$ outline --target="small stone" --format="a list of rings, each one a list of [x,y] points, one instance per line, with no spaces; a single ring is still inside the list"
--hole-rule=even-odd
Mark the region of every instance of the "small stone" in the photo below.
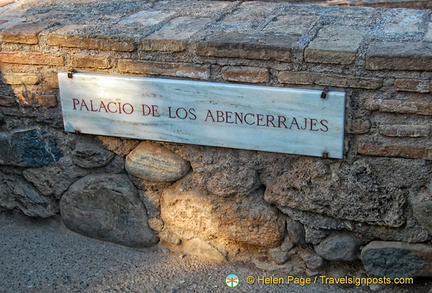
[[[327,260],[336,261],[351,261],[356,259],[358,252],[359,246],[358,239],[354,236],[350,234],[346,233],[333,233],[314,248],[318,255]]]
[[[369,276],[376,277],[387,277],[391,278],[412,277],[432,277],[432,265],[431,261],[432,255],[432,246],[424,244],[414,244],[402,242],[387,241],[373,241],[363,248],[361,255],[361,260]]]
[[[113,158],[115,154],[110,151],[106,150],[93,144],[87,143],[78,143],[73,153],[73,157],[72,158],[74,163],[79,166],[83,168],[96,168],[106,166]]]
[[[189,172],[190,166],[189,162],[183,159],[179,156],[164,147],[154,143],[148,142],[141,142],[126,158],[126,168],[127,172],[134,176],[138,177],[145,180],[161,182],[171,182],[182,178]]]
[[[308,268],[313,271],[314,271],[320,268],[324,265],[324,260],[319,255],[314,252],[310,251],[306,251],[301,254],[301,256],[305,263],[307,267]]]
[[[303,225],[299,222],[287,217],[286,221],[287,225],[287,231],[290,239],[293,243],[298,244],[304,244],[305,242],[305,230]]]
[[[92,174],[85,177],[72,184],[69,189],[62,197],[60,201],[60,209],[62,218],[66,226],[70,229],[76,232],[87,236],[128,246],[135,247],[144,247],[154,245],[158,240],[158,238],[148,225],[148,220],[145,207],[139,199],[136,188],[125,174]]]
[[[269,252],[273,260],[278,264],[283,264],[290,260],[291,257],[290,252],[294,245],[288,237],[285,237],[284,241],[280,247],[273,248],[269,250]]]

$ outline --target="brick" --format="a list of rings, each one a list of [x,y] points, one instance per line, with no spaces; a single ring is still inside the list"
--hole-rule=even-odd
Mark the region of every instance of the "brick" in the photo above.
[[[379,128],[379,133],[385,136],[392,137],[428,137],[431,131],[431,127],[430,126],[420,125],[380,125]]]
[[[278,74],[278,79],[280,83],[298,85],[319,85],[349,88],[377,89],[381,88],[383,84],[383,80],[379,78],[366,78],[350,76],[343,75],[329,74],[320,73],[300,72],[293,72],[283,71]]]
[[[405,79],[399,79],[395,81],[395,89],[398,91],[412,92],[423,93],[429,93],[431,90],[431,81],[427,80],[423,80]]]
[[[432,51],[424,43],[416,43],[408,42],[410,43],[396,42],[383,42],[381,43],[372,43],[366,55],[366,68],[369,70],[387,70],[432,71]]]
[[[80,57],[80,56],[76,57],[74,56],[72,60],[72,66],[76,68],[91,68],[106,69],[111,67],[110,64],[110,59],[108,58],[93,57],[87,56]]]
[[[205,42],[198,43],[196,51],[198,55],[203,56],[220,57],[237,58],[263,60],[269,60],[273,59],[286,62],[291,62],[291,52],[294,45],[300,37],[296,35],[287,35],[281,36],[266,34],[267,35],[253,34],[249,34],[233,32],[213,32],[206,38]]]
[[[316,37],[311,42],[304,52],[304,58],[306,62],[315,63],[347,64],[352,64],[356,57],[357,51],[366,33],[365,29],[358,28],[351,26],[329,25],[321,29]]]
[[[3,83],[11,85],[22,85],[20,84],[29,85],[34,85],[39,83],[39,77],[37,74],[17,73],[2,73],[1,79]]]
[[[210,76],[210,67],[207,65],[193,65],[180,63],[158,62],[132,61],[134,60],[119,60],[118,65],[119,71],[123,73],[129,73],[149,75],[161,75],[166,76],[185,77],[195,79],[208,79]]]
[[[27,53],[5,52],[0,52],[0,62],[7,63],[19,64],[42,65],[64,65],[64,61],[63,57],[48,54],[34,53]]]
[[[358,148],[358,153],[363,155],[372,156],[398,157],[417,159],[420,158],[428,160],[432,160],[432,147],[407,146],[393,145],[383,145],[369,144],[361,144]]]
[[[368,99],[365,103],[365,109],[372,111],[378,111],[386,113],[412,114],[422,115],[427,116],[432,116],[432,102],[406,101],[408,100],[380,100]]]
[[[243,67],[223,67],[221,72],[224,80],[231,81],[250,83],[267,83],[269,80],[269,73],[268,69],[261,68]]]
[[[16,104],[16,100],[12,97],[8,96],[0,95],[0,106],[5,107],[10,107],[15,105]]]
[[[46,95],[32,94],[28,94],[24,95],[20,94],[19,96],[18,94],[18,101],[20,105],[30,107],[55,107],[57,104],[57,99],[55,95]]]
[[[14,26],[3,31],[0,35],[0,39],[2,42],[9,43],[32,44],[38,44],[39,42],[38,36],[40,32],[50,26],[48,24],[38,23],[23,23]]]
[[[96,50],[119,51],[130,52],[135,50],[136,46],[133,40],[118,41],[112,40],[105,38],[97,38],[73,36],[53,33],[48,36],[48,45],[53,46],[60,46],[64,47],[86,49],[92,50]]]

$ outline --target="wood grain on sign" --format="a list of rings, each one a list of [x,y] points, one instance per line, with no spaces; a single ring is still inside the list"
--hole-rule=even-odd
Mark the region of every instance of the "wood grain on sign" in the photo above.
[[[330,91],[325,99],[321,98],[321,91],[313,90],[184,80],[139,77],[133,76],[83,73],[74,73],[72,78],[68,78],[68,73],[59,73],[60,94],[63,114],[65,131],[140,139],[255,150],[315,156],[320,156],[328,152],[328,157],[339,158],[343,156],[345,93],[337,91]]]

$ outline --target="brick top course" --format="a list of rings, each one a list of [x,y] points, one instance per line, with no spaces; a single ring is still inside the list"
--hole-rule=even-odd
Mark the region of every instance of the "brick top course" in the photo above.
[[[10,51],[4,46],[10,44],[35,45],[52,52],[57,47],[124,52],[189,52],[201,57],[221,57],[326,64],[361,65],[368,70],[410,70],[432,71],[432,31],[431,10],[397,9],[296,4],[284,2],[236,1],[113,1],[86,1],[66,4],[62,2],[36,5],[27,7],[18,1],[0,8],[0,38],[4,51]]]

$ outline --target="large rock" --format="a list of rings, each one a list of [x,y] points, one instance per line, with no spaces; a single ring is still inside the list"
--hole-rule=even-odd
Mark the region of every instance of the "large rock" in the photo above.
[[[114,158],[114,153],[98,146],[94,144],[86,143],[78,143],[73,153],[72,159],[75,164],[83,168],[96,168],[105,166]]]
[[[188,239],[198,236],[207,239],[220,238],[229,240],[233,242],[263,247],[271,248],[279,246],[283,240],[285,227],[285,221],[279,214],[277,210],[268,205],[261,199],[260,194],[255,194],[248,197],[236,197],[230,198],[214,197],[202,194],[193,188],[189,189],[187,184],[183,184],[182,180],[171,187],[162,194],[161,203],[161,218],[170,229],[176,232],[180,237]]]
[[[57,162],[63,155],[54,138],[49,132],[39,128],[32,128],[28,129],[21,129],[15,130],[10,133],[0,133],[0,164],[24,167],[41,167],[53,162]]]
[[[315,248],[315,250],[319,256],[320,256],[324,259],[334,261],[351,261],[357,258],[359,251],[359,243],[358,239],[354,236],[350,234],[346,233],[333,233],[325,239],[318,245]]]
[[[432,276],[432,246],[423,244],[412,244],[400,242],[373,241],[363,248],[361,255],[362,262],[368,274],[374,277],[387,277],[391,278],[410,277],[428,277]]]
[[[87,236],[132,247],[143,247],[150,246],[156,243],[158,239],[154,232],[148,227],[148,220],[145,207],[138,197],[137,190],[129,179],[127,175],[123,174],[98,174],[96,175],[88,175],[71,185],[69,189],[62,197],[60,203],[60,209],[62,218],[66,226],[74,231]]]
[[[126,158],[126,169],[129,174],[145,180],[161,182],[170,182],[175,181],[185,176],[189,172],[190,166],[189,162],[162,146],[158,144],[150,142],[141,142]]]
[[[16,209],[21,211],[25,214],[32,217],[39,217],[46,218],[54,215],[59,212],[58,203],[54,197],[41,195],[32,185],[17,175],[13,175],[5,174],[0,172],[0,209],[12,210]]]
[[[265,195],[265,200],[281,209],[287,207],[293,209],[329,216],[334,218],[390,227],[399,227],[406,223],[405,215],[406,193],[404,189],[386,185],[382,178],[377,175],[373,166],[364,162],[355,162],[352,166],[341,163],[330,164],[320,159],[308,158],[300,158],[292,165],[290,170],[278,177],[267,189]]]

